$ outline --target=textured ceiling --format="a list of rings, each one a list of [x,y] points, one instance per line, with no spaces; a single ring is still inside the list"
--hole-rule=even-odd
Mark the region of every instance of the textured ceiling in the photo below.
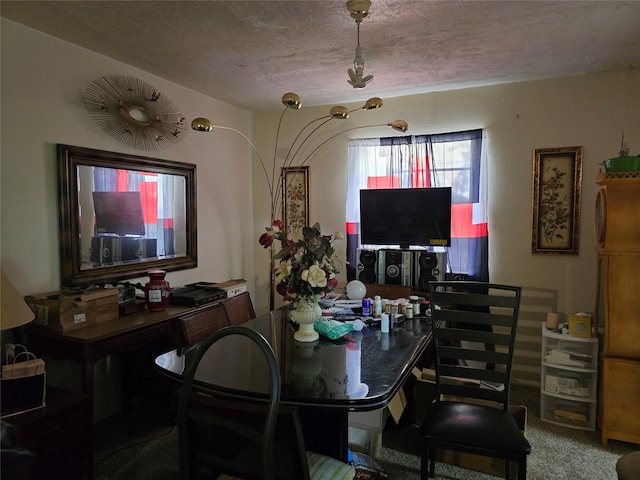
[[[370,15],[361,24],[360,41],[364,51],[365,73],[375,77],[364,89],[354,89],[346,80],[355,55],[356,25],[346,8],[346,0],[292,1],[1,1],[0,13],[3,17],[100,53],[215,98],[251,110],[279,108],[282,94],[289,91],[298,93],[306,105],[349,103],[375,96],[385,97],[611,70],[623,67],[640,69],[640,1],[514,1],[372,0]]]

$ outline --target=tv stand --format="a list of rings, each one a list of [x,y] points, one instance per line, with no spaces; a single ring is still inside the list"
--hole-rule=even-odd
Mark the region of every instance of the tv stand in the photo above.
[[[416,295],[423,296],[427,295],[427,292],[415,292],[411,286],[394,285],[376,284],[367,283],[369,284],[365,284],[366,288],[367,296],[372,298],[376,295],[380,295],[381,298],[391,299],[406,298],[412,295]]]

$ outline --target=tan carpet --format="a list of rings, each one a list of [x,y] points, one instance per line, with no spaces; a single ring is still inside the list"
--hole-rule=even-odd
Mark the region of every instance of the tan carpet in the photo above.
[[[615,463],[622,454],[639,449],[636,445],[611,440],[607,449],[601,446],[599,433],[567,428],[539,421],[539,389],[517,386],[512,387],[512,404],[527,405],[528,411],[526,435],[532,446],[532,453],[528,462],[528,480],[616,480]],[[152,414],[153,408],[149,408],[149,419],[139,415],[131,418],[116,417],[99,426],[96,440],[95,473],[96,480],[171,480],[179,478],[177,443],[177,429],[161,419],[154,419]],[[382,453],[375,459],[384,469],[390,480],[419,480],[420,461],[419,454],[420,440],[416,426],[409,425],[384,430]],[[495,477],[439,463],[436,468],[436,480],[494,480]]]

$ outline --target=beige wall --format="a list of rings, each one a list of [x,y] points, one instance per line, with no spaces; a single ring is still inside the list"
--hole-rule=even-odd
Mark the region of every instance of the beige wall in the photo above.
[[[200,133],[189,130],[185,140],[161,152],[135,150],[108,136],[89,116],[81,101],[82,92],[93,81],[105,75],[126,75],[139,78],[156,87],[179,107],[188,121],[198,116],[205,116],[216,122],[250,133],[251,113],[197,93],[130,66],[2,19],[2,117],[1,182],[2,205],[1,244],[2,268],[10,275],[20,293],[27,294],[52,290],[60,287],[56,153],[58,143],[197,164],[198,242],[198,268],[168,273],[167,280],[175,286],[197,281],[222,281],[243,276],[249,280],[253,278],[253,250],[247,242],[253,243],[251,191],[247,186],[250,175],[250,149],[242,138],[230,132]],[[146,282],[147,277],[133,280]]]
[[[167,273],[167,280],[174,286],[199,281],[224,281],[231,278],[246,277],[253,295],[253,274],[252,190],[246,186],[250,181],[250,148],[241,137],[225,132],[205,134],[189,131],[185,140],[162,152],[146,152],[130,148],[111,138],[90,118],[81,101],[81,94],[89,83],[105,75],[126,75],[138,78],[156,87],[179,107],[189,121],[198,116],[207,116],[213,121],[249,133],[251,129],[251,113],[202,95],[127,65],[2,19],[1,28],[1,245],[0,250],[2,267],[22,295],[60,289],[56,163],[56,144],[60,143],[109,151],[181,161],[197,165],[198,241],[199,268]],[[109,356],[96,365],[95,419],[103,418],[119,410],[119,356]],[[73,362],[47,359],[48,381],[55,385],[75,389],[79,388],[79,370]],[[133,280],[146,283],[147,277]]]
[[[489,173],[489,192],[490,280],[532,288],[555,290],[558,297],[558,310],[564,312],[593,311],[596,291],[596,262],[594,228],[595,177],[603,160],[617,155],[617,149],[623,129],[632,154],[640,152],[640,73],[630,69],[622,71],[511,84],[385,99],[385,105],[381,110],[356,112],[343,125],[333,121],[328,126],[337,131],[357,125],[375,124],[402,117],[410,123],[410,134],[438,133],[478,128],[485,130]],[[579,256],[531,255],[532,159],[534,148],[584,146],[583,181]],[[394,135],[390,129],[363,129],[346,133],[320,149],[310,162],[311,222],[320,221],[324,234],[345,229],[346,145],[347,139]],[[293,137],[307,121],[328,113],[328,107],[304,107],[298,111],[288,111],[283,122],[285,129],[280,142],[281,147],[288,147]],[[271,152],[279,113],[254,114],[255,143]],[[265,228],[269,218],[261,203],[255,203],[256,229]],[[256,177],[256,200],[267,197],[260,178]],[[372,96],[376,94],[374,82],[366,87]],[[322,141],[324,129],[317,134]],[[348,108],[357,108],[359,104],[353,103]],[[287,148],[279,148],[280,156]]]

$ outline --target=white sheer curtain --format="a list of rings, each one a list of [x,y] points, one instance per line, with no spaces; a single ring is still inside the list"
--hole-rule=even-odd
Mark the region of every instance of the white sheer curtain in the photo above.
[[[347,224],[359,224],[360,220],[359,190],[368,188],[367,185],[368,178],[372,176],[383,176],[387,170],[386,162],[378,161],[378,148],[380,145],[380,139],[363,139],[361,140],[350,140],[348,148],[348,184],[346,210],[346,220]]]
[[[359,193],[361,189],[374,188],[411,188],[452,186],[452,246],[448,249],[450,272],[481,281],[488,281],[488,228],[486,211],[487,201],[487,168],[483,145],[484,135],[482,129],[444,134],[351,140],[348,149],[348,177],[346,218],[348,272],[348,279],[354,279],[357,249],[361,246],[359,241],[360,231]]]

